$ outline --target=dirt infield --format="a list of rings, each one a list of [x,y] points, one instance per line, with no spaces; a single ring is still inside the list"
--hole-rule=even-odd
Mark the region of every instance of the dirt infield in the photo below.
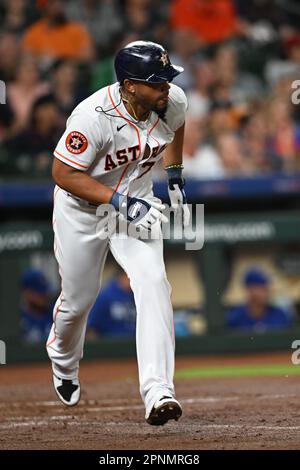
[[[285,375],[270,377],[244,377],[204,379],[176,379],[177,396],[183,406],[183,416],[177,423],[171,422],[163,427],[151,427],[144,422],[144,408],[139,396],[136,361],[102,361],[81,364],[82,400],[78,406],[70,409],[57,402],[51,383],[50,365],[20,366],[0,366],[0,449],[7,449],[144,449],[300,449],[300,375]],[[255,356],[211,358],[177,358],[176,369],[207,366],[261,364],[290,364],[290,354],[268,354]]]

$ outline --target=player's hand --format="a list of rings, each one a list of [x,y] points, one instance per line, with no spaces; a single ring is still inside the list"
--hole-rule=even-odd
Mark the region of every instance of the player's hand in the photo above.
[[[162,203],[155,201],[147,201],[143,199],[132,197],[124,196],[118,193],[114,193],[111,202],[114,206],[128,221],[128,222],[133,224],[141,230],[145,230],[150,232],[155,223],[162,222],[167,222],[168,220],[166,216],[161,212],[166,208]]]
[[[150,232],[155,224],[162,222],[167,222],[168,220],[166,216],[162,212],[165,208],[164,204],[154,201],[148,202],[142,199],[134,198],[127,198],[127,217],[128,221],[136,226],[140,230],[145,230]]]
[[[182,175],[182,168],[167,168],[168,175],[169,179],[168,188],[168,192],[172,209],[174,210],[175,218],[180,216],[183,226],[185,227],[189,225],[190,217],[190,212],[187,203],[186,195],[184,189],[185,181]]]

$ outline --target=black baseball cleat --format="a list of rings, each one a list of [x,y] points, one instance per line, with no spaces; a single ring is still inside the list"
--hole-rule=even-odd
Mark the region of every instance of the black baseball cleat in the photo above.
[[[78,379],[66,380],[68,379],[62,379],[53,374],[53,381],[55,390],[58,397],[65,405],[70,406],[75,406],[79,402],[80,398],[80,384]]]
[[[163,396],[162,398],[155,403],[151,411],[149,416],[146,420],[147,423],[151,425],[157,425],[157,426],[166,424],[169,420],[174,419],[176,422],[182,414],[182,409],[178,401],[171,397],[167,396]]]

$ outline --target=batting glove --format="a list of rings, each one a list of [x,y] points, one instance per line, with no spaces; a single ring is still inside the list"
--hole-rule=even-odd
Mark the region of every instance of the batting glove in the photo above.
[[[167,222],[168,220],[166,216],[161,212],[166,208],[163,204],[159,202],[153,201],[148,202],[143,199],[133,197],[125,196],[115,191],[110,202],[129,222],[133,224],[140,229],[150,232],[152,228],[152,226],[158,222]]]
[[[176,165],[172,166],[166,168],[168,176],[168,192],[171,204],[172,209],[174,210],[175,216],[181,216],[182,223],[184,227],[189,226],[190,216],[190,212],[187,203],[186,195],[184,189],[185,181],[182,175],[182,171],[183,167]]]

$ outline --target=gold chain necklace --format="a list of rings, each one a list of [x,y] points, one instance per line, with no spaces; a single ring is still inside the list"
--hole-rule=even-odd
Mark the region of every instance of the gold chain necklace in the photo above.
[[[133,114],[133,116],[136,121],[140,121],[140,120],[137,116],[132,105],[130,101],[124,97],[123,98],[122,92],[120,92],[121,98],[123,102],[129,104],[130,107]],[[151,112],[150,110],[148,113],[147,119],[145,121],[149,119]]]

